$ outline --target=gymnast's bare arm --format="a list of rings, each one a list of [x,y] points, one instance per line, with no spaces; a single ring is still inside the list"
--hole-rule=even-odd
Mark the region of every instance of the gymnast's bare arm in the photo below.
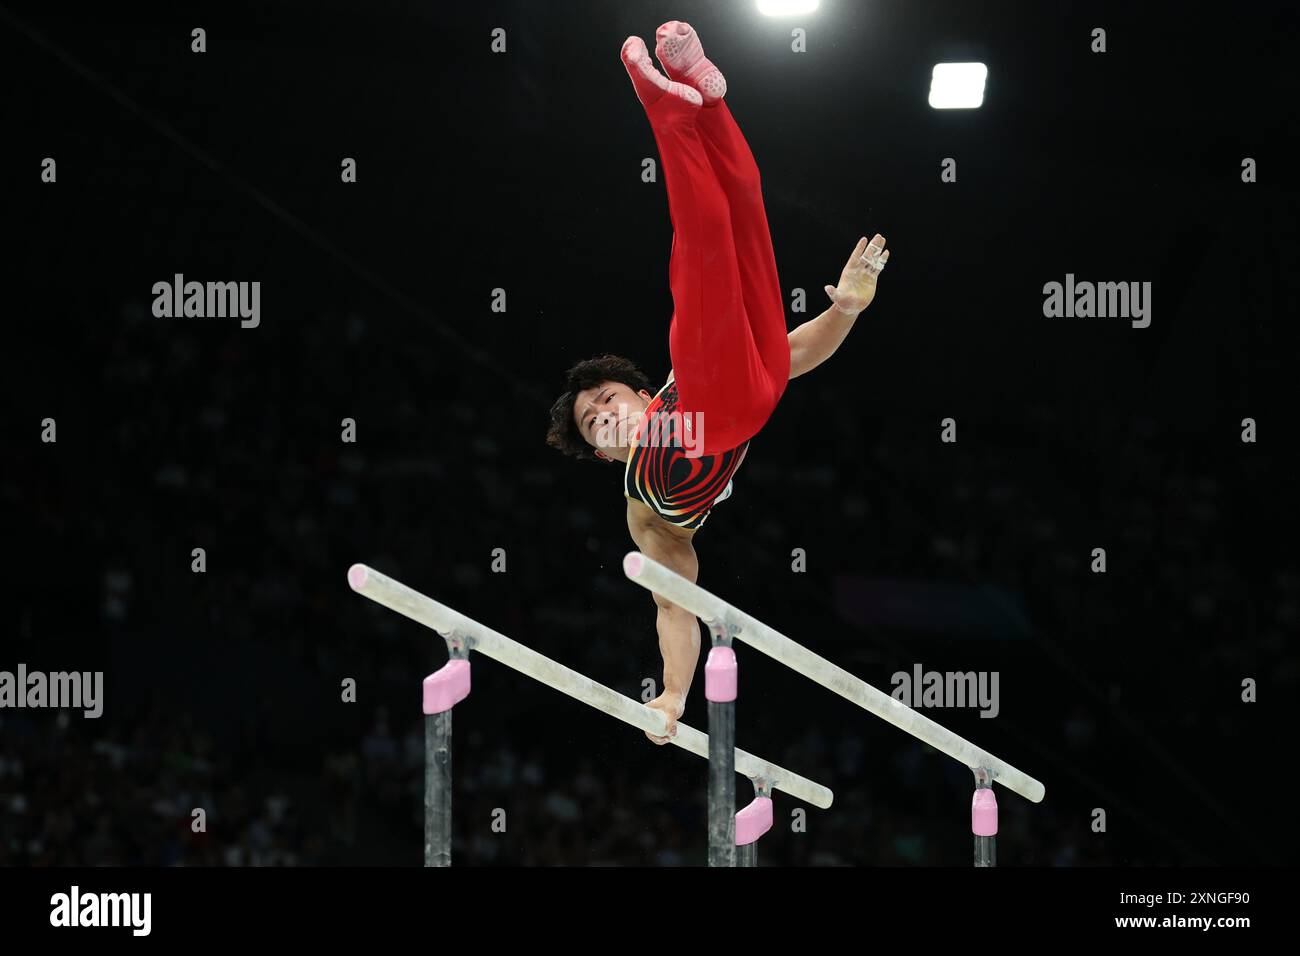
[[[682,714],[698,661],[700,649],[700,633],[697,617],[654,592],[657,609],[656,625],[663,662],[663,693],[646,705],[663,711],[668,722],[668,736],[659,737],[647,732],[647,737],[658,744],[665,744],[676,731],[676,721]],[[694,531],[682,529],[665,521],[643,503],[628,498],[627,523],[636,546],[644,554],[694,583],[698,575],[698,561],[692,542]]]
[[[790,379],[796,378],[821,364],[835,352],[847,336],[859,314],[869,306],[875,296],[877,277],[889,258],[889,252],[884,251],[885,238],[877,233],[869,245],[865,237],[861,238],[843,269],[838,286],[826,285],[825,290],[832,301],[831,307],[814,319],[804,323],[788,334],[791,356]]]

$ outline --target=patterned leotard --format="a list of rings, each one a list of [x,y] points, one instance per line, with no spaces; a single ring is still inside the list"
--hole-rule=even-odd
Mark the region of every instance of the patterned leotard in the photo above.
[[[687,449],[676,433],[680,427],[691,427],[691,416],[671,414],[680,410],[676,383],[672,375],[648,406],[625,469],[625,497],[644,503],[666,521],[687,529],[697,529],[703,524],[714,505],[730,496],[733,490],[732,477],[743,461],[749,445],[748,441],[733,449],[710,456],[687,457]],[[650,427],[656,415],[661,415],[659,428]]]

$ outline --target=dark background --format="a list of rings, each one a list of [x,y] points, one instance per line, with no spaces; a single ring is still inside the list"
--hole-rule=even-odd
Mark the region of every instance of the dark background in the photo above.
[[[630,543],[615,469],[567,460],[543,445],[548,409],[569,363],[610,349],[637,360],[657,383],[667,371],[669,225],[662,188],[638,175],[655,144],[617,55],[623,38],[689,19],[730,81],[729,103],[758,158],[783,288],[806,288],[813,318],[858,235],[886,234],[893,255],[876,300],[833,359],[795,383],[696,541],[703,585],[885,689],[895,670],[999,670],[1001,715],[932,715],[1047,784],[1040,806],[1000,789],[1003,864],[1266,864],[1294,859],[1298,840],[1286,789],[1300,604],[1293,446],[1298,202],[1293,177],[1295,19],[1281,4],[1247,3],[1208,21],[1179,4],[834,2],[795,20],[766,20],[749,2],[432,4],[412,1],[351,4],[290,2],[111,7],[89,17],[70,4],[0,5],[6,284],[0,504],[6,553],[2,670],[105,670],[105,716],[94,722],[49,711],[0,711],[0,864],[419,864],[422,737],[419,680],[446,659],[441,640],[347,590],[346,567],[361,560],[628,694],[660,675],[652,603],[619,569]],[[473,695],[455,710],[457,864],[703,863],[706,765],[479,657]],[[738,744],[834,788],[834,808],[808,811],[808,833],[783,832],[794,803],[781,795],[764,863],[970,864],[968,771],[742,646]],[[178,271],[195,280],[261,280],[263,323],[152,317],[152,285]],[[1153,323],[1042,317],[1043,283],[1153,281]],[[932,64],[956,59],[989,64],[984,107],[940,113],[925,104]],[[683,719],[705,726],[700,676]],[[789,52],[791,26],[808,29],[808,53]],[[338,181],[342,157],[358,159],[358,184]],[[944,416],[958,420],[958,444],[937,440]],[[1092,548],[1107,548],[1108,574],[1089,572]],[[43,157],[58,160],[58,184],[39,182]],[[1088,52],[1095,26],[1107,29],[1109,53]],[[1244,156],[1258,160],[1259,183],[1239,181]],[[942,158],[958,160],[958,183],[939,182]],[[207,29],[208,53],[190,53],[192,27]],[[42,418],[57,419],[58,444],[40,443]],[[1239,441],[1243,417],[1259,422],[1258,444]],[[342,418],[357,419],[359,442],[340,442]],[[190,833],[192,808],[207,809],[208,832]],[[1245,677],[1259,681],[1259,703],[1240,702]],[[208,573],[190,572],[192,548],[206,548]],[[359,702],[340,703],[343,679],[358,680]],[[506,29],[508,53],[489,52],[493,28]],[[792,549],[806,549],[808,573],[790,573]],[[508,312],[489,311],[495,287],[507,289]],[[490,573],[494,548],[506,549],[508,573]],[[507,811],[507,833],[490,832],[493,809]],[[1107,811],[1107,833],[1090,830],[1093,808]]]

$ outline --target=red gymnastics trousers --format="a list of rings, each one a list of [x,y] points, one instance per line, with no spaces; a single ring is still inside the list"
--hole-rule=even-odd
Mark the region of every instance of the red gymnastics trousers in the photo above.
[[[759,171],[752,154],[724,100],[703,108],[667,93],[646,109],[661,158],[674,235],[668,275],[675,308],[669,332],[669,348],[682,411],[698,415],[703,429],[702,454],[712,455],[738,447],[757,433],[772,414],[789,381],[790,355],[782,295],[762,197]]]

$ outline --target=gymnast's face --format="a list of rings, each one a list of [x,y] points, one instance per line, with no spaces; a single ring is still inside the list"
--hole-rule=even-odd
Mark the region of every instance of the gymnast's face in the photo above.
[[[626,461],[638,425],[653,397],[645,390],[637,391],[623,383],[610,381],[578,393],[575,401],[574,414],[580,433],[601,459]]]

